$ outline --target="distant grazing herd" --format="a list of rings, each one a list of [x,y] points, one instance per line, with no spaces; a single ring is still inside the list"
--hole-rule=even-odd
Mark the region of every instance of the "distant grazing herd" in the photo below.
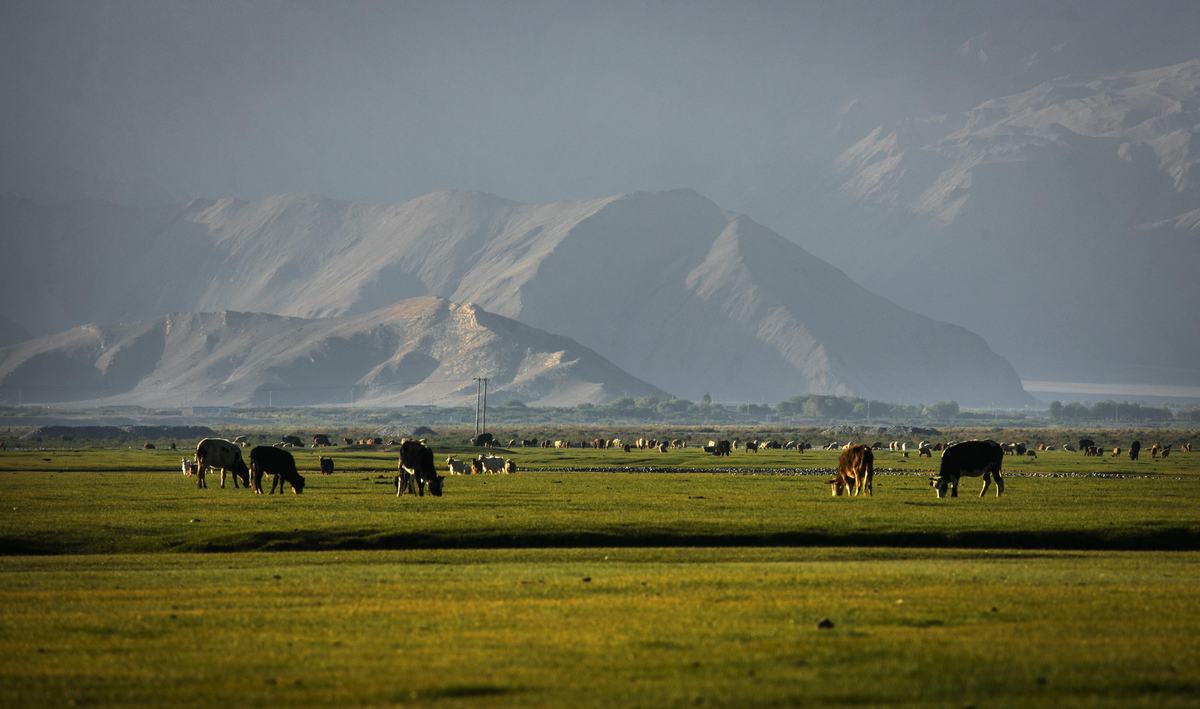
[[[924,440],[914,445],[901,441],[866,444],[831,442],[820,447],[824,450],[841,450],[833,478],[829,481],[832,496],[873,496],[874,452],[886,448],[907,458],[910,452],[931,458],[934,451],[941,453],[939,472],[929,481],[938,498],[957,497],[959,481],[964,477],[982,477],[982,497],[994,481],[997,498],[1005,491],[1001,470],[1005,454],[1037,458],[1037,452],[1056,449],[1049,444],[1001,443],[985,439],[960,442],[934,443]],[[272,446],[260,445],[250,449],[248,466],[243,459],[242,449],[250,445],[246,435],[232,439],[204,438],[197,445],[194,460],[182,459],[182,473],[196,478],[197,488],[207,488],[206,473],[210,470],[220,471],[220,488],[224,488],[228,474],[235,488],[253,489],[256,494],[263,494],[262,477],[271,475],[271,495],[289,485],[295,495],[303,493],[306,483],[287,447],[304,447],[300,437],[288,435]],[[442,496],[444,477],[437,473],[433,453],[423,440],[400,439],[388,441],[399,448],[398,473],[394,479],[397,496],[408,494],[423,496],[427,487],[433,496]],[[687,440],[639,438],[627,442],[619,438],[596,438],[589,441],[510,439],[507,448],[587,448],[661,451],[688,448]],[[709,440],[700,449],[715,456],[729,456],[734,449],[757,454],[759,450],[783,449],[803,452],[814,447],[806,441],[745,440]],[[496,455],[482,454],[470,459],[445,458],[448,475],[511,474],[517,472],[516,462]],[[1090,438],[1080,438],[1077,445],[1061,444],[1062,451],[1081,451],[1086,456],[1122,456],[1122,448],[1102,449]],[[498,447],[500,443],[491,433],[482,433],[468,440],[475,447]],[[347,446],[380,446],[385,442],[380,437],[361,439],[343,438]],[[1169,458],[1173,446],[1155,443],[1149,449],[1152,458]],[[334,473],[334,459],[321,455],[319,465],[321,474]],[[1143,444],[1135,439],[1128,448],[1129,460],[1138,461]],[[314,448],[334,445],[326,434],[315,434],[311,441]],[[1191,443],[1184,443],[1179,450],[1191,453]]]

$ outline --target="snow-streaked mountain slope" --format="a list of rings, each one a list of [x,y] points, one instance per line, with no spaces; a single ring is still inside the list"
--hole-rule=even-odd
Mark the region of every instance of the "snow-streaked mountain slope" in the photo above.
[[[1195,283],[1200,244],[1195,232],[1200,206],[1200,60],[1144,71],[1052,80],[1023,93],[987,101],[964,114],[877,128],[840,157],[844,191],[861,214],[874,215],[846,229],[827,255],[848,265],[849,273],[910,308],[978,330],[1029,379],[1200,384],[1200,331],[1195,322],[1200,293]]]
[[[231,311],[175,314],[152,320],[113,325],[87,325],[0,349],[0,398],[26,401],[97,401],[150,405],[222,404],[294,405],[354,403],[379,406],[409,404],[459,405],[474,402],[476,389],[473,378],[484,372],[490,376],[489,399],[498,402],[512,399],[543,405],[598,403],[622,396],[667,396],[664,392],[627,374],[577,343],[471,306],[423,296],[360,315],[310,319]]]
[[[89,320],[142,319],[158,315],[156,302],[172,303],[174,310],[237,310],[314,317],[363,313],[414,296],[429,295],[478,304],[489,311],[575,339],[634,375],[682,397],[698,398],[707,392],[723,400],[777,401],[804,392],[853,394],[893,400],[1023,404],[1028,401],[1012,368],[973,333],[927,319],[868,292],[833,267],[745,217],[729,213],[693,191],[681,190],[539,205],[518,204],[478,193],[435,193],[394,205],[353,204],[310,195],[283,195],[250,203],[231,199],[193,202],[153,236],[146,259],[135,253],[105,281],[133,310],[103,313],[104,296],[89,304]],[[25,284],[40,296],[24,299],[30,309],[52,311],[54,292],[29,274]]]

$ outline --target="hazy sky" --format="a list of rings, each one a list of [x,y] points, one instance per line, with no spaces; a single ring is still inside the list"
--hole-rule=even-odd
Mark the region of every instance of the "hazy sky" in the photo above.
[[[873,155],[904,151],[884,178],[922,191],[923,137],[888,139],[940,123],[910,120],[950,116],[1053,79],[1155,68],[1200,58],[1200,0],[894,0],[803,2],[452,0],[365,2],[318,0],[0,0],[0,201],[13,196],[47,204],[86,198],[131,205],[174,205],[198,197],[255,199],[284,192],[309,192],[349,200],[394,203],[436,190],[474,190],[531,203],[688,187],[781,233],[902,306],[970,328],[1035,378],[1200,383],[1200,338],[1188,317],[1199,295],[1187,266],[1195,240],[1157,225],[1149,241],[1143,225],[1166,223],[1196,209],[1194,183],[1167,174],[1173,160],[1132,164],[1104,140],[1062,140],[1007,174],[991,165],[972,174],[970,206],[949,226],[936,224],[884,185],[878,204],[848,195],[834,159],[880,124],[889,127]],[[51,226],[23,222],[27,205],[9,200],[4,239],[96,238],[85,208],[45,208]],[[1104,326],[1082,338],[1061,327],[1064,322],[1093,322],[1097,315],[1158,328],[1154,349],[1127,339],[1117,346]],[[1193,107],[1153,130],[1175,130],[1180,159],[1190,160]],[[1063,276],[1062,259],[1026,257],[1044,245],[1089,263]],[[1116,118],[1123,125],[1140,125],[1147,115],[1140,109]],[[972,281],[981,264],[991,272],[988,291]],[[1038,169],[1047,188],[1028,188]],[[1071,165],[1103,165],[1103,176]],[[998,233],[992,257],[982,249]]]
[[[830,155],[872,125],[902,115],[960,109],[1062,70],[1128,69],[1175,61],[1193,49],[1198,2],[888,2],[331,2],[296,0],[168,2],[5,0],[0,6],[0,192],[49,201],[89,196],[131,203],[230,195],[249,198],[302,190],[355,200],[395,201],[437,189],[481,190],[520,200],[540,201],[692,186],[730,208],[746,211],[787,234],[795,225],[779,224],[782,203],[802,198],[825,180]],[[988,51],[988,63],[959,51],[970,38]],[[1041,62],[1029,67],[1028,56],[1041,50]]]

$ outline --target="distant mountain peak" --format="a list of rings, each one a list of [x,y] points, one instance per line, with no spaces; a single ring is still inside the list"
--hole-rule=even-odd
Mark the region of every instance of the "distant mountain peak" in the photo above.
[[[266,312],[317,320],[350,315],[341,328],[386,327],[416,317],[486,339],[502,332],[518,338],[535,337],[525,326],[568,337],[644,381],[694,399],[706,392],[727,400],[783,398],[802,393],[849,393],[895,400],[949,399],[1027,401],[1014,372],[979,340],[958,332],[945,334],[954,346],[931,358],[921,332],[937,325],[861,289],[836,269],[745,216],[728,212],[693,189],[684,188],[545,204],[521,204],[478,193],[441,191],[391,205],[355,204],[308,195],[280,195],[253,202],[218,199],[146,238],[149,246],[114,266],[116,293],[128,292],[126,310],[103,311],[103,299],[90,299],[77,311],[99,321],[154,316],[158,302],[179,303],[169,309]],[[484,350],[474,349],[459,369],[480,368],[486,361]],[[874,346],[875,332],[889,332],[886,351]],[[186,264],[182,272],[162,271],[161,263]],[[51,307],[62,294],[47,294],[40,307]],[[545,341],[546,353],[571,349]],[[409,342],[390,356],[403,357],[415,343]],[[369,381],[388,381],[387,366]],[[130,252],[118,239],[105,248]],[[972,376],[985,385],[967,385]]]
[[[354,316],[308,319],[232,311],[174,314],[153,320],[115,325],[92,324],[0,349],[0,400],[14,399],[19,391],[23,401],[79,401],[160,406],[196,403],[265,405],[357,404],[382,406],[435,401],[443,405],[460,405],[474,400],[473,376],[486,375],[491,379],[491,395],[497,400],[516,399],[533,404],[567,405],[602,402],[624,396],[667,396],[664,392],[625,373],[590,350],[566,338],[521,325],[472,307],[433,297],[406,300],[378,311]]]

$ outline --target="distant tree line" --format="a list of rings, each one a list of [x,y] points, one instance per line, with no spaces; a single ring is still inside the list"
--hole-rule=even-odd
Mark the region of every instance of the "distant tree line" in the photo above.
[[[948,420],[959,415],[959,403],[950,401],[927,404],[898,404],[851,397],[820,395],[799,395],[774,405],[763,403],[717,403],[706,393],[699,403],[682,398],[623,397],[604,404],[581,404],[573,409],[579,420],[592,421],[619,419],[649,421],[733,423],[749,421],[784,421],[811,420],[830,421],[924,419]],[[505,408],[526,408],[523,403],[505,404]]]
[[[1099,420],[1119,422],[1167,422],[1175,420],[1174,414],[1166,407],[1151,407],[1129,402],[1110,401],[1096,402],[1090,406],[1079,402],[1072,402],[1065,404],[1059,401],[1053,401],[1049,408],[1049,417],[1055,421],[1072,421]]]

